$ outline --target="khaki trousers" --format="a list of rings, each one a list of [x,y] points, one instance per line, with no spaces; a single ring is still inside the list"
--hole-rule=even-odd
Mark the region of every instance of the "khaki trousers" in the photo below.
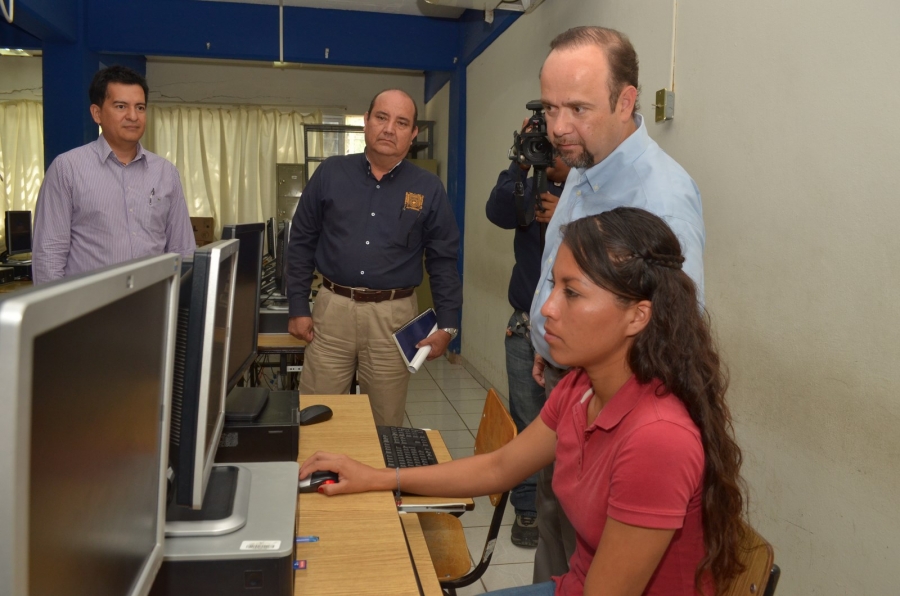
[[[348,393],[355,373],[362,393],[368,394],[376,425],[403,426],[407,389],[410,376],[391,334],[418,314],[416,296],[373,303],[358,302],[336,294],[322,287],[319,292],[313,309],[314,338],[305,351],[303,370],[300,377],[300,392],[304,395]]]

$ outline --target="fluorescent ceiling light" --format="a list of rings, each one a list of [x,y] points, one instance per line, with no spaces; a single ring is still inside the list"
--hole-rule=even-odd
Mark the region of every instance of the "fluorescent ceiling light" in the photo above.
[[[32,55],[23,49],[0,48],[0,56],[10,56],[29,57]]]

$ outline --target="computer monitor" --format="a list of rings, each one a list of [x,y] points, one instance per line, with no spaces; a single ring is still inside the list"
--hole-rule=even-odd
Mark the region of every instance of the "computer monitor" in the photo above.
[[[5,236],[8,254],[13,255],[28,253],[32,253],[32,215],[31,211],[7,211],[5,214]]]
[[[287,298],[288,269],[289,253],[288,249],[291,231],[291,220],[284,220],[282,230],[283,244],[281,268],[281,277],[279,283],[280,293]]]
[[[268,219],[266,223],[266,230],[267,248],[269,256],[276,260],[277,254],[276,238],[278,234],[278,229],[275,217]]]
[[[224,422],[224,406],[228,377],[228,366],[239,242],[235,240],[221,240],[196,249],[193,258],[193,266],[181,277],[178,320],[178,333],[173,386],[170,457],[174,476],[174,503],[199,510],[202,506]]]
[[[261,223],[251,223],[225,226],[222,233],[222,239],[236,239],[240,240],[238,261],[228,369],[228,389],[233,388],[255,361],[257,355],[261,276],[265,225]]]
[[[0,454],[0,595],[71,594],[105,596],[142,596],[148,593],[163,558],[169,416],[178,291],[179,256],[161,255],[124,263],[17,292],[0,301]]]

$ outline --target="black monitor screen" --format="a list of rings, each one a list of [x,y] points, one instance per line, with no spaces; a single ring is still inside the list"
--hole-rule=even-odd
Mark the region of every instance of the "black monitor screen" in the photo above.
[[[7,211],[5,218],[6,242],[8,253],[12,255],[27,253],[32,252],[32,215],[31,211]]]
[[[222,238],[240,240],[229,358],[228,375],[228,388],[234,387],[256,358],[259,317],[261,275],[263,249],[264,223],[259,223],[224,226]]]
[[[168,329],[165,309],[170,283],[158,283],[51,330],[34,339],[30,485],[29,594],[88,594],[99,596],[118,596],[131,593],[133,583],[156,544],[160,474],[159,468],[161,425],[160,399],[167,373],[164,349]]]

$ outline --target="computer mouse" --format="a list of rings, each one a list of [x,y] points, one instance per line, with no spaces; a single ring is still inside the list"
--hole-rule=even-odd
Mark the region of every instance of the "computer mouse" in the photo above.
[[[299,481],[299,493],[307,493],[316,492],[321,485],[328,484],[333,484],[339,482],[339,477],[337,473],[325,470],[311,473],[307,478]]]
[[[299,425],[310,425],[326,421],[331,419],[333,415],[333,411],[327,406],[319,404],[306,407],[300,410],[298,415],[299,421]]]

